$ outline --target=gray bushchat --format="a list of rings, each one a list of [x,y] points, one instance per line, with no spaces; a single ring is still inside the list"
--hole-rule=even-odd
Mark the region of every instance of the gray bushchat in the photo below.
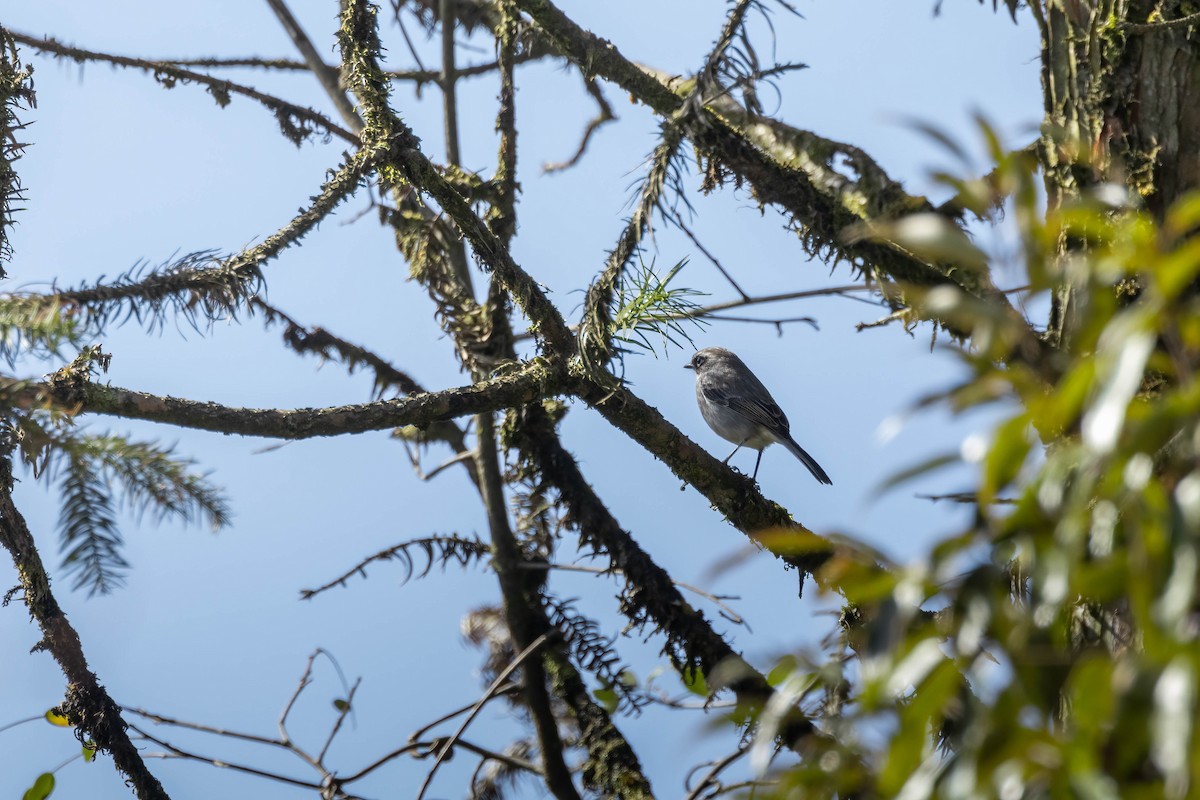
[[[710,347],[697,351],[685,368],[695,370],[697,401],[703,417],[712,430],[721,437],[738,446],[723,462],[727,463],[742,446],[758,450],[758,457],[752,479],[756,479],[763,449],[773,443],[782,444],[803,463],[820,483],[829,485],[833,482],[812,456],[799,446],[791,435],[789,421],[765,387],[738,356],[724,348]]]

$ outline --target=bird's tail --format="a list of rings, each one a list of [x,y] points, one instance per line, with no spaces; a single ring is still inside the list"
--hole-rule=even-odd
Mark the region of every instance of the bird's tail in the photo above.
[[[832,485],[832,481],[827,474],[811,455],[796,443],[794,439],[790,437],[781,440],[781,443],[803,463],[820,483],[827,485]]]

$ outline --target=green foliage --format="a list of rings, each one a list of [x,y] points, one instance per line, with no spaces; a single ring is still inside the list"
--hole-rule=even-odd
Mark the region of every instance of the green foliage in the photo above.
[[[123,541],[117,526],[112,500],[107,485],[86,459],[69,452],[63,461],[60,488],[62,504],[59,523],[64,568],[75,575],[75,589],[88,588],[89,594],[108,593],[119,585],[122,573],[129,565],[121,555]]]
[[[1002,402],[1005,414],[979,453],[963,448],[978,470],[973,524],[935,544],[923,561],[887,571],[850,549],[836,553],[816,579],[835,574],[850,605],[838,643],[823,655],[771,673],[780,693],[811,707],[840,686],[850,686],[846,703],[824,722],[832,736],[801,767],[778,770],[777,796],[822,796],[854,792],[881,797],[1188,797],[1200,792],[1200,704],[1200,596],[1200,295],[1200,197],[1185,199],[1158,222],[1110,185],[1047,212],[1038,207],[1027,156],[1005,157],[987,180],[954,183],[981,212],[1009,202],[1031,284],[1026,303],[1070,292],[1071,314],[1053,335],[1056,347],[1033,347],[1019,317],[954,289],[905,290],[916,319],[955,319],[972,331],[975,348],[960,355],[971,376],[941,396],[956,411]],[[903,222],[875,230],[883,239],[894,233],[917,254],[945,259],[948,244],[985,251],[944,229],[926,253]],[[756,764],[766,771],[774,751],[769,709],[760,718]]]
[[[669,286],[686,264],[686,259],[678,263],[661,279],[652,266],[639,260],[637,267],[626,270],[617,287],[610,333],[613,339],[625,345],[624,352],[631,348],[641,349],[656,355],[655,339],[665,352],[667,344],[682,348],[682,340],[691,343],[691,338],[685,324],[701,328],[708,324],[706,320],[692,315],[700,308],[692,299],[705,294],[694,289]]]
[[[59,356],[66,345],[79,345],[80,332],[76,317],[70,308],[66,308],[55,298],[10,295],[0,297],[0,358],[4,358],[12,368],[15,364],[17,357],[26,353],[39,357]]]
[[[76,574],[75,588],[87,587],[91,594],[108,592],[115,584],[127,564],[120,555],[121,538],[111,517],[113,484],[118,486],[129,509],[139,515],[149,511],[159,523],[171,517],[187,522],[204,520],[215,530],[228,525],[230,511],[220,492],[201,475],[191,471],[192,462],[176,458],[170,449],[113,435],[85,435],[70,439],[66,444],[61,485],[63,506],[60,524],[65,567]]]
[[[192,462],[175,456],[171,449],[111,434],[93,435],[74,428],[70,418],[61,413],[40,410],[15,420],[19,451],[25,464],[39,477],[57,480],[62,504],[59,523],[64,568],[75,576],[75,589],[86,588],[90,594],[107,593],[118,586],[128,565],[121,553],[123,541],[117,522],[118,503],[113,498],[117,493],[129,511],[139,516],[149,512],[157,524],[171,517],[187,522],[205,520],[216,530],[229,524],[229,509],[221,492],[202,475],[192,471]]]
[[[32,786],[23,794],[23,800],[44,800],[51,795],[55,786],[55,779],[53,773],[41,773],[37,778]]]

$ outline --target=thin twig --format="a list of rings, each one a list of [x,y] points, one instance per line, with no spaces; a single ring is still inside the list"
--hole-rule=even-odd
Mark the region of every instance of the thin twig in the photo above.
[[[122,706],[122,710],[146,719],[154,723],[196,731],[285,749],[289,749],[289,742],[260,735],[231,730],[187,721],[174,718],[140,708]]]
[[[303,62],[285,58],[270,58],[251,56],[247,57],[220,57],[186,58],[163,57],[151,59],[156,62],[165,63],[181,67],[220,68],[258,68],[270,70],[289,71],[303,71],[308,69],[307,65]]]
[[[434,83],[441,79],[443,73],[439,70],[431,70],[422,68],[415,70],[391,70],[384,73],[391,80],[413,81],[419,85],[425,83]],[[496,71],[500,68],[498,61],[493,61],[456,68],[456,78],[463,78],[480,76]],[[548,53],[525,52],[515,56],[513,64],[522,64],[547,58]]]
[[[344,122],[357,134],[363,130],[364,125],[340,84],[340,78],[338,70],[328,65],[320,55],[308,36],[283,0],[266,0],[290,38],[338,111]]]
[[[822,296],[839,296],[854,292],[865,292],[876,291],[873,286],[865,284],[851,284],[808,290],[804,290],[752,297],[748,299],[729,301],[703,306],[694,312],[696,316],[707,316],[716,312],[749,306]]]
[[[597,82],[592,77],[584,76],[585,90],[596,101],[598,108],[598,113],[587,125],[577,150],[568,160],[562,162],[544,163],[543,168],[544,173],[551,173],[564,170],[576,165],[582,158],[594,133],[603,125],[616,119],[611,107],[604,96]]]
[[[39,51],[74,60],[78,62],[91,61],[103,62],[125,67],[139,69],[170,80],[197,83],[208,87],[214,94],[229,93],[245,96],[258,102],[278,114],[282,112],[320,127],[354,145],[360,144],[358,136],[313,109],[297,105],[247,86],[179,67],[167,62],[160,62],[93,51],[73,47],[63,44],[52,38],[39,38],[8,30],[13,39]]]
[[[4,725],[0,726],[0,732],[2,732],[26,723],[38,721],[44,719],[46,715],[42,714],[8,723]]]
[[[458,463],[465,463],[469,465],[476,454],[473,449],[463,449],[450,458],[427,473],[421,469],[419,452],[408,450],[408,442],[404,441],[404,446],[409,455],[410,461],[419,479],[423,481],[429,481],[448,468]],[[469,470],[473,476],[475,471]]]
[[[549,634],[542,634],[521,651],[507,667],[499,673],[482,697],[475,704],[466,718],[452,736],[447,739],[437,754],[435,760],[418,793],[416,800],[423,799],[441,763],[487,702],[502,688],[509,677],[522,663],[539,649],[548,641]]]
[[[427,391],[411,377],[371,350],[343,339],[320,327],[306,327],[284,312],[256,295],[249,300],[249,305],[263,312],[268,323],[281,322],[285,325],[284,339],[288,346],[300,353],[314,353],[326,359],[339,359],[351,370],[360,362],[369,366],[374,373],[376,389],[380,396],[385,388],[393,387],[408,395],[423,393]]]
[[[428,561],[427,568],[415,577],[421,578],[430,571],[435,562],[448,563],[453,557],[465,566],[472,557],[483,560],[491,551],[483,541],[452,535],[434,535],[404,542],[367,557],[338,577],[315,589],[302,590],[301,597],[306,600],[335,587],[343,587],[356,575],[366,576],[366,567],[376,562],[400,560],[409,573],[404,580],[414,577],[415,572],[408,550],[412,548],[420,548],[425,551]],[[434,547],[440,547],[440,555],[435,557]]]
[[[872,322],[866,322],[858,323],[855,327],[857,332],[861,332],[865,330],[884,327],[893,323],[904,320],[908,313],[908,309],[900,309],[891,313]]]
[[[449,721],[475,708],[479,701],[476,700],[446,714],[414,731],[409,737],[409,743],[415,743],[427,734],[430,730],[439,725]],[[519,691],[521,687],[519,683],[514,682],[502,686],[492,694],[492,698],[501,697]]]
[[[849,293],[856,292],[874,291],[874,287],[861,284],[854,284],[819,289],[798,291],[757,297],[751,297],[747,300],[732,300],[699,307],[684,314],[663,314],[662,321],[668,321],[697,318],[709,318],[719,311],[749,306],[822,296],[840,296],[856,300],[862,298],[851,297]],[[534,338],[534,334],[526,332],[514,336],[516,341],[525,341]],[[573,332],[578,330],[578,326],[571,326]]]
[[[319,763],[323,763],[326,754],[333,741],[340,729],[345,719],[352,712],[354,696],[361,683],[361,678],[358,678],[351,687],[345,698],[341,702],[339,706],[339,714],[332,728],[324,745],[317,755],[316,760]]]
[[[222,759],[200,755],[183,749],[158,738],[133,723],[128,727],[144,739],[166,749],[170,753],[159,755],[151,753],[147,757],[175,757],[203,762],[218,767],[254,775],[284,783],[305,788],[318,790],[322,788],[321,784],[263,770],[245,765],[229,762]]]
[[[418,51],[413,42],[405,26],[401,15],[397,12],[395,19],[411,56],[421,72],[428,72],[420,58]],[[440,75],[440,72],[433,72],[435,76]]]
[[[1168,30],[1200,24],[1200,11],[1178,19],[1144,23],[1122,22],[1117,25],[1119,29],[1133,32],[1144,33]]]
[[[308,657],[304,671],[296,688],[285,705],[277,723],[281,741],[287,745],[291,745],[291,738],[286,728],[288,716],[304,689],[312,683],[311,675],[315,660],[321,651],[319,648],[311,653]]]
[[[495,760],[515,768],[521,769],[539,777],[543,776],[542,770],[535,764],[529,761],[511,756],[504,753],[484,748],[460,737],[455,743],[456,746],[477,754],[486,760]]]
[[[669,213],[675,223],[697,248],[720,272],[741,297],[743,302],[749,303],[753,299],[741,287],[715,256],[708,250],[685,222],[681,214],[673,211]]]
[[[700,800],[704,795],[705,790],[711,788],[715,790],[711,796],[715,796],[721,789],[721,785],[717,778],[720,773],[743,756],[750,750],[749,746],[743,746],[732,753],[714,762],[709,762],[711,768],[694,788],[691,788],[685,800]],[[695,768],[690,772],[685,780],[685,789],[693,774],[704,765]]]
[[[440,82],[444,97],[443,110],[444,131],[447,161],[452,166],[460,166],[458,122],[457,118],[455,52],[454,36],[456,25],[456,17],[455,0],[439,0],[439,9],[441,28],[441,42],[442,72]]]
[[[426,756],[438,742],[426,742],[416,741],[407,743],[391,751],[352,775],[338,779],[342,785],[353,783],[398,757],[414,751],[422,751]]]
[[[819,325],[815,319],[807,316],[786,318],[770,319],[737,316],[706,314],[703,318],[712,320],[745,323],[769,324],[775,326],[782,336],[782,325],[793,323],[805,323],[809,325],[815,330],[819,330]]]
[[[744,618],[722,601],[729,600],[740,600],[740,596],[724,595],[716,595],[691,584],[671,578],[671,582],[678,587],[691,592],[708,600],[718,607],[722,616],[731,622],[749,628]],[[605,568],[574,564],[526,562],[521,568],[532,570],[551,570],[568,571],[600,575],[623,575],[622,570],[615,568]]]
[[[962,493],[951,493],[939,495],[917,493],[913,496],[918,499],[924,499],[934,502],[938,502],[944,500],[956,503],[969,504],[977,503],[979,499],[976,493],[964,492]],[[996,504],[1010,505],[1019,502],[1013,498],[993,498],[990,502]]]

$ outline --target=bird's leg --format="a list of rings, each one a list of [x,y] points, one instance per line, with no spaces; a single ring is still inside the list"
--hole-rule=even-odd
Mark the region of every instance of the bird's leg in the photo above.
[[[722,463],[728,465],[730,460],[741,448],[745,443],[743,442],[738,445]]]
[[[764,451],[760,449],[758,452],[754,472],[752,476],[752,480],[756,480],[757,473],[761,462],[761,458]]]

